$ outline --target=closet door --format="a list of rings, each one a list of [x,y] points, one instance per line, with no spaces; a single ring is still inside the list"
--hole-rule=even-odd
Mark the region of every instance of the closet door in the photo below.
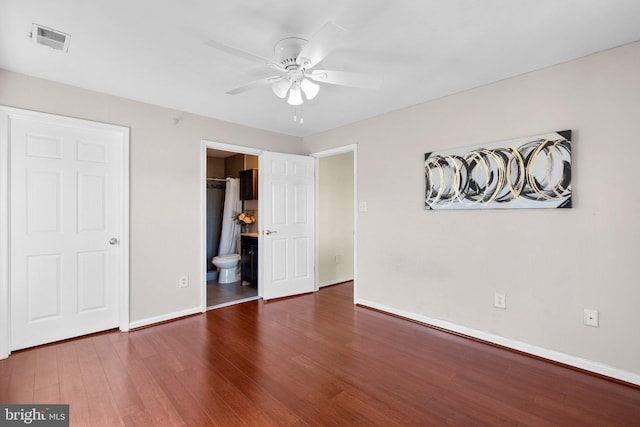
[[[94,128],[82,121],[73,126],[68,118],[61,123],[51,116],[38,117],[10,115],[10,174],[11,236],[10,240],[11,350],[19,349],[108,329],[119,326],[119,290],[122,278],[120,235],[121,226],[120,205],[122,198],[121,167],[122,133],[108,130],[101,126]]]

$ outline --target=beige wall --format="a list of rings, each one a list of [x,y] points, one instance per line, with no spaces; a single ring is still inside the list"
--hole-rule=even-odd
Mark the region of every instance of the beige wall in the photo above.
[[[402,312],[439,320],[492,335],[599,363],[640,376],[640,329],[638,325],[640,298],[638,271],[640,232],[640,196],[637,161],[640,156],[640,42],[510,79],[306,138],[305,143],[311,152],[358,143],[358,200],[368,202],[368,212],[358,215],[358,298]],[[573,129],[573,209],[424,211],[424,153],[565,129]],[[581,314],[586,307],[600,310],[600,328],[583,327]],[[494,291],[506,292],[507,310],[493,308]]]
[[[0,70],[0,105],[27,109],[130,127],[130,317],[133,322],[179,312],[200,306],[201,290],[200,254],[201,228],[201,139],[225,143],[300,154],[300,139],[172,110]],[[189,274],[190,287],[178,288],[178,275]],[[184,117],[176,125],[172,119],[176,117]]]
[[[244,164],[245,162],[245,158],[244,154],[237,154],[224,158],[225,170],[226,177],[239,178],[240,174],[240,171],[245,170]]]
[[[636,159],[640,157],[638,113],[640,105],[640,42],[444,98],[304,139],[284,136],[189,114],[175,126],[172,119],[182,113],[0,70],[0,104],[127,126],[131,131],[131,321],[187,310],[200,304],[200,197],[200,139],[204,139],[283,152],[308,153],[358,143],[358,199],[368,203],[368,211],[358,216],[358,299],[405,313],[423,316],[595,362],[640,375],[640,330],[637,326],[640,289],[635,268],[638,260],[640,193],[637,186]],[[424,152],[513,138],[562,129],[573,129],[573,209],[545,210],[424,211]],[[582,326],[582,308],[600,309],[602,323],[598,329]],[[492,304],[494,291],[507,293],[507,310],[494,309]],[[190,274],[191,287],[179,290],[176,277],[184,272]]]
[[[319,159],[319,170],[318,197],[319,201],[318,212],[319,285],[321,286],[353,279],[354,273],[354,260],[353,256],[354,240],[353,234],[354,230],[353,217],[354,183],[353,152],[348,152]]]
[[[258,156],[242,154],[237,154],[224,158],[207,156],[207,178],[221,178],[232,177],[239,178],[239,171],[253,168],[258,169]]]
[[[224,158],[208,157],[207,158],[206,174],[207,178],[220,178],[218,179],[226,178],[225,169]]]
[[[245,155],[245,170],[248,169],[258,169],[259,164],[259,160],[258,156],[250,155],[246,154],[248,155]]]

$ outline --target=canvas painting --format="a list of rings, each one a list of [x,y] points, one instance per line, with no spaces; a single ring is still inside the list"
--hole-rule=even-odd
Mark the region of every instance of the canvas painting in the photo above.
[[[552,133],[464,148],[425,153],[425,210],[451,209],[520,208],[571,208],[571,129]]]

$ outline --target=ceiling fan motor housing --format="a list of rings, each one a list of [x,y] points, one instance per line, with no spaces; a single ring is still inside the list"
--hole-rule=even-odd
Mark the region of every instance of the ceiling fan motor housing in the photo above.
[[[276,58],[279,64],[288,70],[295,67],[305,69],[301,65],[296,62],[297,59],[304,46],[306,45],[307,41],[306,39],[295,37],[288,37],[277,42],[274,48]]]

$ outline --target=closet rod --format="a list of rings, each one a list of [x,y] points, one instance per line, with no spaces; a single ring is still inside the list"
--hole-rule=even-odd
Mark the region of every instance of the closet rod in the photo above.
[[[226,179],[214,178],[207,178],[206,180],[208,181],[212,181],[225,182],[228,180]]]

